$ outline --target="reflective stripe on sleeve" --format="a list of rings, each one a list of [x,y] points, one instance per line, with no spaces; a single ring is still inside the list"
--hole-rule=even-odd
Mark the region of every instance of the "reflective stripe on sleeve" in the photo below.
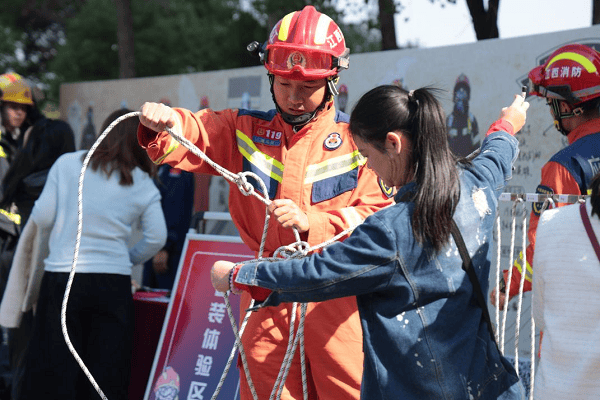
[[[521,275],[523,274],[522,261],[524,257],[522,251],[521,251],[518,258],[515,260],[514,265],[518,270]],[[533,271],[531,266],[525,259],[526,271],[525,278],[528,282],[532,282],[532,275]]]
[[[156,160],[152,161],[157,165],[162,163],[165,158],[179,147],[179,142],[176,140],[170,135],[169,136],[169,141],[170,139],[169,146],[166,152],[160,157]]]
[[[10,220],[16,224],[19,225],[21,224],[21,217],[19,214],[15,213],[11,213],[3,209],[0,209],[0,213],[7,217]]]

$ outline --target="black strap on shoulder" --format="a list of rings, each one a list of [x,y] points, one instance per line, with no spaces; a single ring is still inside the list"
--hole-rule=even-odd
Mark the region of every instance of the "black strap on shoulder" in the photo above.
[[[583,223],[591,243],[597,256],[600,262],[600,245],[592,227],[590,220],[588,216],[585,203],[580,203],[580,212]]]
[[[489,312],[481,286],[474,269],[471,257],[470,257],[463,238],[455,221],[452,219],[452,228],[451,232],[458,249],[463,262],[462,267],[469,277],[473,287],[474,292],[477,298],[477,300],[483,312],[483,316],[487,323],[490,334],[496,345],[498,348],[498,344],[496,341],[494,329],[491,320]]]

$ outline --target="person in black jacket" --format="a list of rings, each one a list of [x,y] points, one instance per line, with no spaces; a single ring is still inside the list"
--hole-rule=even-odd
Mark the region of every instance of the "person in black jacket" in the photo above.
[[[39,111],[30,86],[21,76],[15,73],[8,73],[0,76],[0,107],[2,119],[0,138],[0,235],[1,244],[0,251],[0,300],[4,294],[20,229],[25,226],[35,203],[43,188],[50,168],[59,156],[65,153],[75,151],[74,132],[66,122],[47,118]],[[20,327],[8,329],[8,347],[9,367],[12,377],[13,399],[20,375],[20,364],[31,334],[33,315],[31,311],[24,314]],[[2,232],[2,226],[12,228],[11,232]]]

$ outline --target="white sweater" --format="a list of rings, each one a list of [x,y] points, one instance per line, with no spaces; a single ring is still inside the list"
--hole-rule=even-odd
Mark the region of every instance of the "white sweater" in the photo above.
[[[578,204],[545,211],[542,215],[538,226],[533,266],[533,302],[535,322],[543,332],[540,363],[535,376],[535,398],[547,400],[558,399],[600,399],[600,264],[585,230],[581,217]],[[590,220],[596,235],[600,239],[600,219],[595,214]],[[587,212],[589,217],[592,207],[587,203]]]
[[[132,265],[142,263],[156,254],[165,243],[167,234],[166,225],[161,207],[159,192],[149,175],[136,167],[132,172],[134,184],[130,186],[119,185],[120,174],[116,171],[108,178],[101,170],[95,171],[87,167],[83,184],[82,216],[83,228],[75,273],[106,273],[130,275]],[[78,227],[78,184],[85,151],[63,154],[52,166],[42,193],[36,202],[30,218],[42,229],[50,229],[49,244],[50,253],[44,262],[46,271],[57,272],[71,272]],[[127,244],[133,228],[140,223],[144,237],[129,250]]]

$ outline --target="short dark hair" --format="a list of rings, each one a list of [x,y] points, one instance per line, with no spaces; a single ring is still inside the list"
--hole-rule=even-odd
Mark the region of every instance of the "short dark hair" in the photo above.
[[[95,150],[90,160],[90,167],[95,171],[99,169],[106,173],[109,177],[114,171],[118,171],[120,178],[119,184],[124,186],[133,185],[133,179],[131,171],[137,166],[152,177],[156,176],[157,167],[150,159],[145,151],[139,144],[137,138],[138,118],[126,118],[115,125]],[[101,132],[104,132],[108,126],[120,117],[131,112],[129,109],[122,108],[114,111],[103,121]]]

